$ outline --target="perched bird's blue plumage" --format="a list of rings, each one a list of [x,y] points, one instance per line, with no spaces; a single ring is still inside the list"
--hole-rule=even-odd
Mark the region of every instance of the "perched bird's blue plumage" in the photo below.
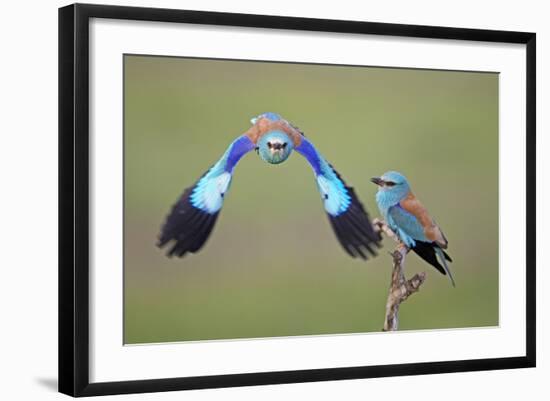
[[[376,200],[381,214],[391,229],[397,234],[404,245],[411,249],[426,261],[435,267],[443,274],[448,274],[453,285],[455,285],[452,275],[447,263],[453,261],[443,249],[447,248],[448,242],[440,228],[430,216],[425,208],[411,191],[408,181],[403,174],[391,170],[379,177],[372,178],[371,181],[380,186],[376,195]]]
[[[272,164],[278,164],[284,162],[294,150],[306,158],[313,170],[324,207],[334,231],[341,245],[350,256],[366,259],[368,254],[376,255],[375,248],[379,247],[380,236],[373,228],[367,213],[352,188],[347,185],[336,171],[322,156],[300,130],[277,114],[268,112],[251,119],[252,126],[242,135],[232,142],[223,155],[193,186],[185,190],[183,195],[176,202],[162,227],[158,244],[160,248],[171,242],[173,247],[167,252],[169,256],[176,255],[182,257],[188,252],[194,253],[201,249],[211,233],[230,186],[235,166],[244,155],[255,149],[262,160]]]

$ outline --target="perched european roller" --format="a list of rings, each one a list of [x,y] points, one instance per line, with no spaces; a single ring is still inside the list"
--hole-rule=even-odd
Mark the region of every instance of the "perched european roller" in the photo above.
[[[368,215],[352,188],[347,186],[336,170],[326,161],[299,129],[275,113],[264,113],[250,120],[252,125],[247,131],[232,142],[219,160],[192,186],[186,189],[176,201],[163,226],[159,237],[158,246],[163,247],[171,242],[168,256],[184,256],[187,252],[195,253],[202,248],[212,231],[230,186],[235,167],[241,158],[252,150],[256,150],[261,159],[272,164],[278,164],[287,160],[293,150],[302,155],[312,167],[324,207],[337,238],[349,256],[367,259],[369,253],[376,256],[375,248],[379,247],[380,236],[373,228]]]
[[[379,177],[375,177],[370,180],[379,186],[376,196],[376,200],[381,214],[388,225],[398,236],[402,243],[412,250],[443,274],[448,274],[454,287],[455,283],[447,263],[452,261],[448,254],[443,250],[448,248],[448,242],[440,228],[430,216],[427,210],[411,191],[410,186],[405,176],[398,172],[390,171]]]

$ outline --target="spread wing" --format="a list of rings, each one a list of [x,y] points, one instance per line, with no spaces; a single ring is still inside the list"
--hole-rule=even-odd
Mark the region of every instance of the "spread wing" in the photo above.
[[[255,148],[255,144],[246,135],[242,135],[231,144],[223,155],[194,185],[186,189],[181,197],[177,200],[162,227],[157,245],[161,248],[171,243],[171,247],[167,253],[168,257],[174,255],[182,257],[188,252],[194,253],[200,250],[207,240],[212,231],[220,211],[223,205],[224,197],[229,189],[232,178],[234,168],[240,159],[247,153]]]
[[[374,230],[367,213],[352,188],[348,187],[336,170],[321,156],[310,141],[306,138],[302,137],[301,143],[294,149],[308,160],[314,171],[321,198],[333,229],[340,243],[346,252],[352,256],[367,259],[369,254],[376,255],[376,248],[380,247],[380,235]]]

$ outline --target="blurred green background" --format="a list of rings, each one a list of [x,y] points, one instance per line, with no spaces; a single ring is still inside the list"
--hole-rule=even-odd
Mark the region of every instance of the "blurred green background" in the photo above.
[[[372,216],[379,216],[374,199],[376,188],[368,179],[391,169],[401,171],[408,177],[413,189],[445,232],[454,262],[451,266],[458,286],[454,289],[448,279],[411,253],[407,260],[407,277],[424,270],[429,274],[423,288],[400,307],[400,330],[498,326],[498,73],[486,73],[211,60],[126,55],[125,60],[125,98],[124,343],[137,343],[368,332],[381,330],[391,270],[390,252],[395,244],[386,238],[379,256],[366,262],[350,258],[340,247],[326,217],[310,166],[296,152],[282,165],[268,165],[253,152],[241,160],[212,236],[199,254],[170,259],[155,244],[159,229],[176,198],[215,162],[235,138],[249,128],[249,118],[267,111],[277,112],[300,128],[354,189]]]

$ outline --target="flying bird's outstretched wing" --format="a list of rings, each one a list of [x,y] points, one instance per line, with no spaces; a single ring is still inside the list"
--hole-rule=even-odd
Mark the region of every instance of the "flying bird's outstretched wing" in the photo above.
[[[242,135],[231,144],[221,158],[191,187],[187,188],[172,208],[162,228],[157,245],[162,248],[173,240],[172,246],[168,252],[168,256],[183,256],[188,252],[194,253],[201,249],[211,233],[223,204],[224,197],[230,186],[234,167],[244,155],[255,148],[254,142],[246,135]]]
[[[359,256],[364,259],[368,259],[368,254],[376,255],[376,248],[380,247],[380,235],[374,230],[367,213],[352,188],[347,186],[336,170],[323,158],[307,138],[302,137],[301,144],[294,149],[308,160],[314,171],[317,183],[325,209],[338,240],[347,253],[354,257]]]

